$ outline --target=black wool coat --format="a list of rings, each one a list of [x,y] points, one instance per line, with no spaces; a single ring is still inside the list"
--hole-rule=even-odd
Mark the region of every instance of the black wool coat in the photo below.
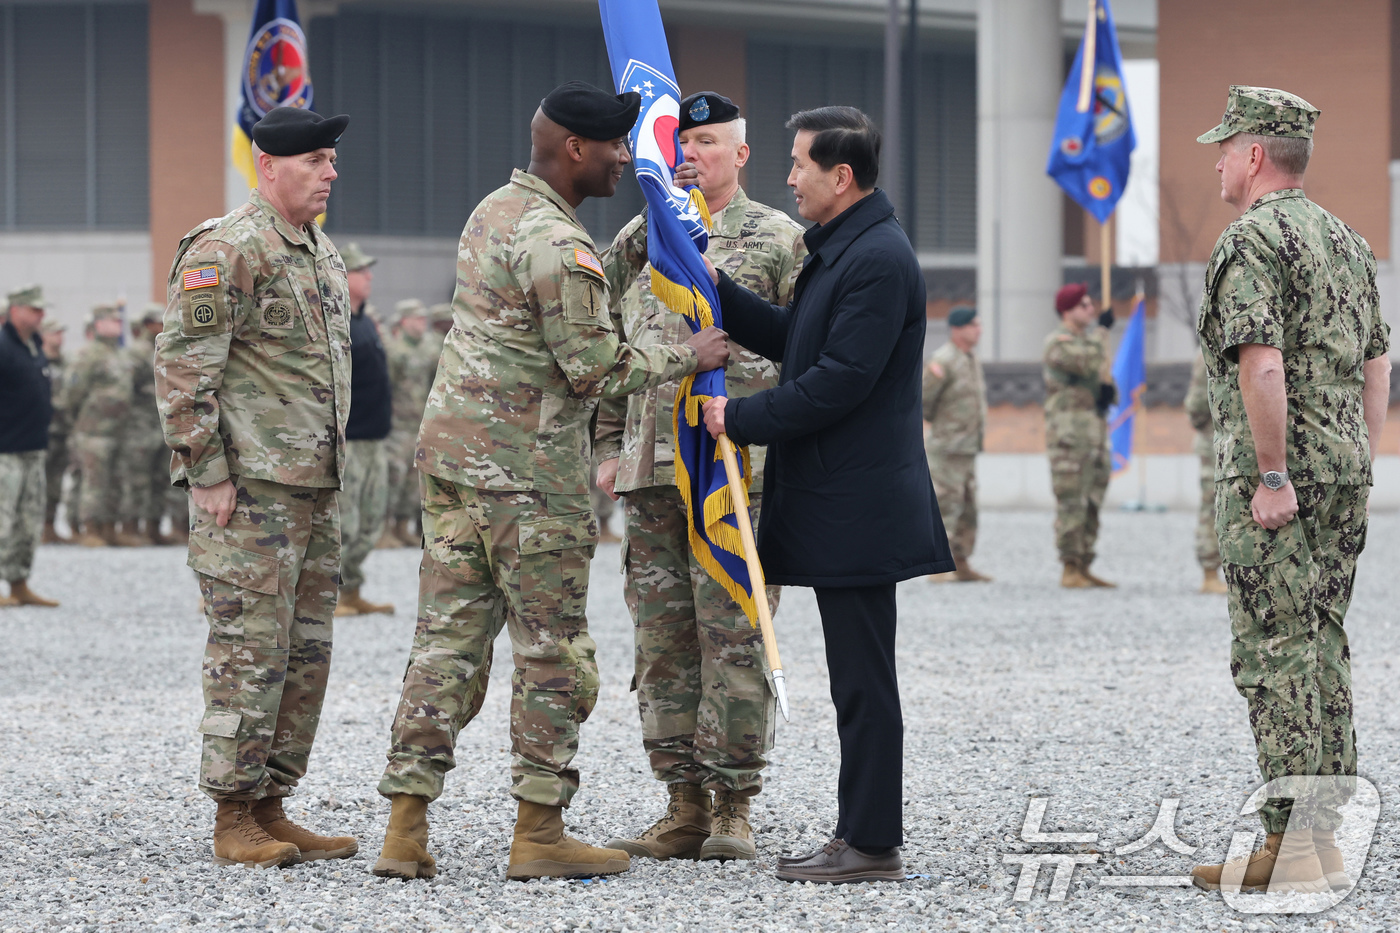
[[[886,195],[879,188],[834,219],[804,235],[810,253],[797,281],[792,304],[775,307],[720,273],[719,291],[723,326],[738,343],[782,365],[779,385],[746,398],[727,400],[725,430],[736,444],[768,444],[759,531],[759,551],[768,582],[781,585],[847,587],[882,585],[955,568],[931,483],[922,438],[921,375],[926,319],[925,284],[917,259]]]

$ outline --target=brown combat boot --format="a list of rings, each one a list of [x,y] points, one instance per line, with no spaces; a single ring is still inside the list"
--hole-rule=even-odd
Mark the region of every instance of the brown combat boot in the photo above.
[[[218,801],[214,833],[213,850],[215,864],[224,865],[244,864],[263,868],[293,864],[300,860],[300,850],[292,843],[279,841],[270,836],[255,820],[251,811],[253,805],[249,802]]]
[[[403,542],[397,535],[394,530],[392,525],[386,523],[383,531],[375,546],[376,549],[397,549],[405,546]]]
[[[959,562],[954,575],[955,580],[959,582],[991,582],[992,578],[977,571],[968,562]]]
[[[1191,872],[1193,884],[1206,890],[1217,890],[1223,885],[1234,887],[1237,883],[1242,891],[1278,893],[1319,893],[1328,891],[1329,886],[1313,843],[1311,829],[1292,833],[1269,833],[1264,846],[1250,855],[1222,865],[1197,865]]]
[[[1209,594],[1228,594],[1228,588],[1225,582],[1220,576],[1218,568],[1212,568],[1204,571],[1203,576],[1203,582],[1199,592]]]
[[[435,877],[437,864],[426,848],[429,828],[426,816],[429,800],[425,797],[407,794],[396,794],[391,797],[391,813],[381,853],[372,871],[375,876],[409,879]]]
[[[158,521],[147,521],[145,529],[149,543],[156,546],[166,546],[173,543],[173,539],[165,535],[161,532],[161,523]]]
[[[110,527],[97,523],[85,523],[81,536],[77,539],[76,543],[84,547],[105,547],[109,545]]]
[[[343,616],[369,614],[393,614],[395,607],[391,604],[377,604],[366,601],[360,594],[360,586],[342,588],[339,593],[339,598],[335,612],[335,616]]]
[[[632,856],[665,860],[674,858],[685,859],[698,859],[701,854],[701,848],[710,836],[712,804],[709,791],[695,784],[681,781],[667,785],[670,798],[665,814],[635,839],[613,838],[606,843],[606,848],[624,851]]]
[[[59,534],[55,526],[52,522],[47,522],[44,526],[41,539],[41,544],[69,544],[73,543],[72,539]]]
[[[277,841],[294,845],[300,852],[301,861],[348,858],[358,853],[358,843],[353,837],[345,836],[328,837],[315,834],[289,820],[283,811],[282,797],[266,797],[253,804],[250,812],[260,828],[269,836]]]
[[[145,547],[151,543],[148,538],[138,533],[136,522],[123,523],[120,530],[114,532],[114,542],[117,546],[126,547]]]
[[[715,791],[713,826],[712,833],[702,846],[701,860],[756,860],[756,848],[752,840],[753,832],[748,820],[750,809],[750,797],[727,789]]]
[[[1350,877],[1346,874],[1341,851],[1336,844],[1334,831],[1325,831],[1314,828],[1312,832],[1312,841],[1326,880],[1333,891],[1344,891],[1352,887],[1353,883]]]
[[[27,580],[10,581],[10,597],[16,601],[14,605],[27,605],[41,607],[57,607],[60,603],[35,594],[27,585]]]
[[[1102,588],[1116,588],[1116,584],[1103,579],[1092,573],[1087,564],[1081,564],[1080,569],[1081,573],[1089,582],[1092,586]]]
[[[1060,585],[1064,588],[1091,588],[1095,585],[1086,577],[1078,564],[1072,561],[1065,561]]]
[[[630,860],[626,851],[590,846],[565,834],[561,807],[543,805],[521,800],[519,804],[517,821],[512,841],[507,872],[507,879],[522,880],[541,877],[576,878],[620,873],[629,870]]]
[[[401,519],[396,523],[394,531],[396,537],[402,542],[404,547],[421,549],[422,541],[421,533],[415,532],[410,529],[410,521],[406,519]]]

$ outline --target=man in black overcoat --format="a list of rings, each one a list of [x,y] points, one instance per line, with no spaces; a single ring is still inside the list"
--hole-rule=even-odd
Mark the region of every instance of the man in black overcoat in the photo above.
[[[821,614],[840,742],[839,817],[831,842],[807,855],[780,859],[778,878],[830,882],[902,878],[902,721],[895,664],[896,582],[955,569],[922,448],[921,371],[926,318],[925,286],[920,266],[884,192],[876,188],[880,138],[868,117],[852,107],[826,107],[795,114],[787,125],[796,132],[790,178],[801,216],[817,223],[804,236],[810,254],[796,284],[793,303],[775,307],[719,273],[716,277],[725,328],[739,344],[782,364],[779,386],[743,399],[714,398],[704,406],[707,426],[714,436],[725,431],[736,444],[768,444],[764,513],[759,530],[759,552],[769,583],[813,587]]]

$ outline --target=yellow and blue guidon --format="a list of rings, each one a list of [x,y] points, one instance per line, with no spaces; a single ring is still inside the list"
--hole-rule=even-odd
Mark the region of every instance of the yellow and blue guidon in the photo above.
[[[241,71],[242,99],[233,133],[232,162],[244,175],[251,188],[257,184],[251,152],[251,133],[253,125],[275,107],[284,106],[312,109],[314,98],[308,63],[307,40],[299,21],[295,0],[258,0]]]

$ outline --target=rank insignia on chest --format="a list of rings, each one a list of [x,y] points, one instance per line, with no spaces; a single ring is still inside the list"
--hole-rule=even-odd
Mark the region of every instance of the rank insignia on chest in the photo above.
[[[215,287],[219,285],[218,268],[211,266],[183,272],[183,290],[189,290],[210,287]]]

